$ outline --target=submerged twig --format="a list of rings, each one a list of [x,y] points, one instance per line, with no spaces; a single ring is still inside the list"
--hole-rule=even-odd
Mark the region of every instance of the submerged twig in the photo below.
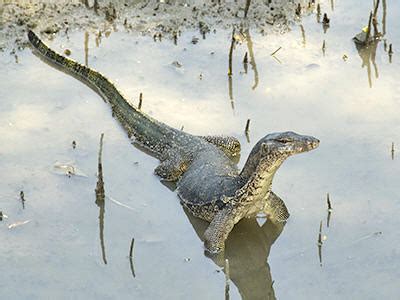
[[[107,199],[122,207],[129,209],[134,211],[135,209],[121,202],[120,202],[117,200],[109,196],[107,196]]]

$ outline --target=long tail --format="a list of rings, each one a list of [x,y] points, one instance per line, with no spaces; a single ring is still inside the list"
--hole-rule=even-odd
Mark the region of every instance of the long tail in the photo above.
[[[134,135],[137,142],[148,148],[157,154],[161,154],[171,146],[171,142],[177,131],[174,129],[146,115],[130,105],[127,101],[107,78],[95,71],[74,61],[56,53],[44,44],[34,32],[28,31],[28,38],[33,47],[39,52],[41,56],[51,63],[61,68],[61,70],[73,75],[89,86],[107,101],[111,106],[114,115],[120,122],[130,136]]]

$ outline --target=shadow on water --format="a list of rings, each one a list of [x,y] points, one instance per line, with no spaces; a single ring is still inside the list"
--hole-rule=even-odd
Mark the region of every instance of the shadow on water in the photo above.
[[[279,236],[283,230],[285,223],[274,223],[268,220],[261,226],[260,226],[255,218],[243,219],[234,227],[227,240],[224,254],[213,257],[209,257],[220,267],[224,267],[225,263],[225,259],[229,259],[230,279],[238,289],[242,299],[276,299],[273,287],[273,282],[269,265],[267,261],[270,251],[272,245]],[[200,239],[202,238],[207,227],[208,223],[193,216],[185,210],[185,212]]]
[[[205,255],[213,260],[215,264],[222,268],[225,266],[225,260],[229,260],[229,277],[238,289],[242,299],[276,299],[273,287],[273,282],[270,269],[267,261],[271,247],[280,235],[284,228],[286,222],[280,223],[275,223],[267,219],[264,224],[260,226],[256,218],[245,218],[236,224],[225,243],[225,251],[219,255],[213,256]],[[192,215],[184,208],[183,209],[199,238],[203,241],[204,233],[207,228],[209,223]],[[161,181],[161,183],[172,191],[176,189],[175,183],[166,181]]]

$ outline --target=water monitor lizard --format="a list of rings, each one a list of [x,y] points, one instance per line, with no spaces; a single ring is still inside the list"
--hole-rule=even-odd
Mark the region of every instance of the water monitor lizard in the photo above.
[[[318,147],[319,140],[310,136],[300,135],[293,132],[286,132],[269,134],[262,138],[253,148],[241,172],[231,157],[240,153],[240,143],[236,138],[219,136],[196,136],[173,128],[152,118],[131,105],[127,101],[107,78],[97,72],[74,61],[56,53],[45,45],[34,32],[28,31],[28,38],[34,49],[47,61],[80,80],[89,86],[110,104],[113,114],[125,129],[130,137],[134,136],[136,142],[148,149],[160,160],[159,166],[155,169],[155,173],[164,179],[176,182],[178,194],[182,204],[195,216],[211,222],[204,235],[205,247],[211,253],[216,253],[223,250],[225,241],[233,227],[241,218],[254,216],[260,212],[264,212],[271,218],[278,221],[284,221],[290,216],[283,201],[277,196],[271,192],[271,187],[273,176],[285,159],[294,154],[308,151]]]

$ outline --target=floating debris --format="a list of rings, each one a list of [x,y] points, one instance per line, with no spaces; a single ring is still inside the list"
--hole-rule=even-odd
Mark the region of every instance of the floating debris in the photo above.
[[[123,203],[122,203],[119,201],[109,196],[107,196],[106,195],[107,199],[116,204],[123,207],[134,211],[135,209]],[[138,165],[138,162],[135,162],[134,165]]]
[[[346,61],[348,60],[348,56],[345,54],[343,54],[342,58],[345,62]]]
[[[77,144],[75,140],[73,140],[72,143],[72,148],[75,149],[76,149]]]
[[[374,13],[370,12],[369,20],[368,22],[368,26],[363,28],[361,32],[354,37],[353,39],[355,43],[361,46],[365,46],[373,42],[375,38],[371,37],[371,27],[373,14]]]
[[[326,49],[326,44],[325,40],[323,40],[322,49],[323,54],[325,57]]]
[[[192,37],[191,43],[195,45],[196,44],[198,43],[199,39],[200,38],[198,38],[194,36],[195,37]]]
[[[67,49],[66,50],[65,48],[64,53],[66,56],[70,56],[71,54],[71,50]]]
[[[0,221],[3,221],[3,219],[8,219],[8,216],[1,211],[0,212]]]
[[[170,64],[175,67],[180,68],[182,67],[182,64],[177,61],[174,61]]]
[[[9,229],[15,228],[26,224],[32,221],[30,220],[24,220],[26,221],[21,221],[13,223],[9,225],[8,226]]]
[[[69,177],[74,176],[88,177],[88,176],[74,165],[74,163],[70,162],[62,163],[64,162],[58,162],[58,161],[54,163],[53,167],[53,171],[57,174],[61,175],[65,175]]]

